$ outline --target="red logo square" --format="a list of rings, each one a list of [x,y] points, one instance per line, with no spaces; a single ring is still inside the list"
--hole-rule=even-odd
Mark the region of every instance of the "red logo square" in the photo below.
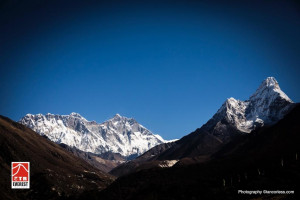
[[[11,179],[12,189],[29,189],[30,187],[30,163],[28,162],[12,162],[11,165]]]

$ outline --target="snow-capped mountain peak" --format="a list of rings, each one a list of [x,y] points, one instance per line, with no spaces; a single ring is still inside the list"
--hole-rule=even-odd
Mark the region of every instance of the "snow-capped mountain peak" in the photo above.
[[[117,115],[116,113],[112,119],[113,120],[120,120],[121,118],[125,118],[123,117],[119,114],[117,112]]]
[[[267,87],[274,87],[272,88],[278,87],[279,89],[279,85],[277,81],[274,77],[267,77],[262,83],[262,85],[265,85]]]
[[[249,99],[245,101],[237,100],[231,97],[227,99],[218,111],[213,117],[205,126],[209,129],[213,127],[222,120],[225,119],[228,123],[232,125],[242,132],[249,133],[258,126],[262,126],[265,124],[271,124],[276,122],[282,118],[291,108],[293,106],[293,102],[280,88],[278,83],[274,77],[269,77],[264,80],[256,91]]]
[[[272,100],[278,97],[278,96],[283,99],[284,99],[289,102],[293,103],[293,102],[280,88],[279,84],[275,78],[273,77],[269,77],[265,80],[264,80],[256,91],[250,98],[250,100],[254,101],[258,99],[268,99]]]
[[[72,113],[71,112],[69,116],[71,116],[77,118],[83,118],[79,113],[73,112]]]
[[[159,136],[155,135],[143,126],[138,123],[135,119],[122,116],[117,114],[112,118],[100,124],[93,121],[89,121],[87,120],[79,114],[74,112],[69,115],[55,115],[49,113],[45,115],[39,114],[36,115],[28,114],[22,118],[19,122],[25,125],[40,134],[45,135],[51,140],[57,143],[64,143],[70,146],[73,146],[79,149],[87,152],[100,153],[110,152],[123,154],[121,155],[125,156],[140,155],[149,149],[159,144],[167,142]]]

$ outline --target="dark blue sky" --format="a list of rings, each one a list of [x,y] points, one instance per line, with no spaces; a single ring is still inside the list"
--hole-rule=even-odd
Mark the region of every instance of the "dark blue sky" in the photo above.
[[[17,121],[27,113],[41,113],[68,114],[76,111],[89,120],[101,122],[110,118],[116,113],[134,118],[149,129],[167,139],[179,138],[198,128],[213,115],[228,97],[244,100],[249,97],[266,77],[273,76],[277,79],[283,91],[295,102],[300,102],[300,86],[299,82],[300,72],[300,8],[296,1],[240,1],[223,3],[215,1],[129,1],[105,3],[91,0],[83,1],[16,1],[12,3],[7,0],[0,4],[0,88],[1,96],[0,113]]]

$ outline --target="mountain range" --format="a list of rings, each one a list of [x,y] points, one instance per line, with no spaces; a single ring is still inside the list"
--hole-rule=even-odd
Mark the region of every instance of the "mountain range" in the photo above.
[[[136,121],[135,119],[122,116],[117,114],[112,118],[100,124],[94,121],[89,121],[77,113],[72,113],[69,115],[55,115],[49,113],[45,115],[39,114],[34,115],[29,113],[18,122],[27,126],[41,135],[45,135],[52,141],[61,144],[65,144],[71,147],[74,147],[82,151],[97,154],[101,154],[109,152],[114,153],[118,153],[126,157],[133,158],[143,153],[156,145],[168,142],[158,135],[154,134]]]

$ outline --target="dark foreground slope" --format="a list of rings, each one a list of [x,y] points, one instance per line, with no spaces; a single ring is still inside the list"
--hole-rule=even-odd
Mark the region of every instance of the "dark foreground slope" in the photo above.
[[[266,127],[250,134],[236,138],[225,146],[217,153],[213,155],[214,159],[206,163],[189,165],[179,164],[167,169],[157,168],[142,171],[121,177],[105,190],[100,193],[89,193],[89,197],[96,199],[273,199],[296,199],[299,192],[300,180],[300,164],[299,159],[300,145],[300,107],[298,104],[292,111],[276,124],[270,127]],[[295,191],[295,195],[247,195],[238,194],[238,190],[291,190]]]
[[[102,190],[113,181],[113,177],[98,170],[87,163],[83,160],[73,155],[62,148],[58,145],[39,135],[30,129],[5,117],[0,116],[0,190],[0,199],[63,199],[72,196],[76,196],[84,191],[93,190]],[[31,177],[30,189],[17,190],[19,189],[12,190],[10,181],[11,177],[10,167],[13,161],[30,161],[30,179]]]

